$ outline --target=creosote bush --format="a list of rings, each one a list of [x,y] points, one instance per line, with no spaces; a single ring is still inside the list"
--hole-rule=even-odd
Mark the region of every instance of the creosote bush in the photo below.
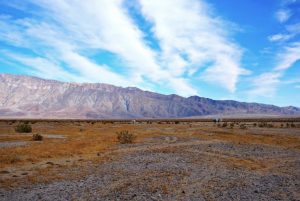
[[[24,123],[17,125],[17,127],[15,129],[16,132],[21,133],[30,133],[32,132],[32,128],[30,124]]]
[[[136,136],[128,131],[129,130],[125,130],[115,133],[117,134],[117,138],[120,143],[123,144],[128,144],[133,143],[134,139],[135,141]]]
[[[34,142],[35,141],[42,141],[43,140],[43,136],[42,135],[37,133],[38,134],[33,134],[32,138]]]

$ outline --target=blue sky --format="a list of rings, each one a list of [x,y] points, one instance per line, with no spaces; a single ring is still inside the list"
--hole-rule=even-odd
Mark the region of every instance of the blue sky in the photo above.
[[[292,105],[300,107],[300,0],[191,0],[92,0],[88,1],[74,0],[29,0],[25,1],[13,0],[0,0],[0,73],[7,73],[38,76],[43,78],[74,82],[96,82],[107,83],[125,87],[130,86],[166,94],[178,94],[184,96],[198,95],[215,99],[231,99],[250,102],[259,102],[283,106]]]

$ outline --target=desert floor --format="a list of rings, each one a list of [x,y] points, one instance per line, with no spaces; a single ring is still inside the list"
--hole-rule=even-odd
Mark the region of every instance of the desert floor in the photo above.
[[[181,122],[177,124],[172,123],[150,122],[131,124],[103,122],[76,122],[44,121],[30,122],[34,132],[27,134],[17,133],[13,130],[19,122],[0,121],[0,200],[129,200],[300,200],[300,122],[295,122],[293,127],[286,126],[286,122],[268,123],[272,126],[259,127],[259,122],[235,123],[231,129],[229,125],[223,127],[212,122]],[[116,132],[127,130],[137,136],[133,144],[121,144],[117,141]],[[41,133],[44,137],[44,141],[32,141],[32,133]]]

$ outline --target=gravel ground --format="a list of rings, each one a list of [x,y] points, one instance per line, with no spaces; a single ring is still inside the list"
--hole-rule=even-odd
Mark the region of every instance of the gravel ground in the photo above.
[[[99,164],[92,164],[72,170],[75,174],[83,168],[90,173],[86,176],[77,180],[67,180],[44,184],[28,185],[13,189],[0,189],[0,200],[84,200],[203,200],[300,200],[300,150],[289,150],[283,148],[263,145],[226,143],[219,141],[203,141],[192,139],[186,140],[170,137],[149,138],[144,144],[120,145],[115,152],[120,154],[112,156],[112,160]],[[247,164],[256,164],[255,160],[264,162],[263,166],[257,166],[251,169]],[[270,165],[268,160],[276,161]]]
[[[10,142],[0,142],[0,148],[6,148],[15,147],[28,145],[28,142],[24,141],[14,141]]]

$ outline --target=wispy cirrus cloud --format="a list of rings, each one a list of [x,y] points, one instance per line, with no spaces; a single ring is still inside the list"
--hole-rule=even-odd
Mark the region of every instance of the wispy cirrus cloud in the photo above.
[[[276,18],[282,25],[283,33],[277,33],[273,35],[268,37],[269,41],[278,45],[278,50],[274,52],[275,56],[274,65],[272,69],[257,76],[253,78],[252,83],[252,87],[249,91],[250,96],[261,96],[270,97],[274,96],[277,91],[278,87],[284,84],[296,84],[295,80],[285,81],[282,80],[287,70],[294,67],[294,66],[300,59],[300,43],[297,37],[300,33],[300,24],[297,17],[293,19],[293,23],[288,23],[288,20],[293,17],[294,10],[290,9],[287,9],[287,6],[291,6],[299,0],[286,0],[282,2],[282,9],[275,13]]]
[[[258,96],[271,97],[275,95],[278,85],[279,87],[280,82],[280,78],[282,75],[282,73],[280,72],[268,72],[261,74],[253,79],[252,82],[252,89],[249,90],[248,93],[251,96]]]
[[[288,20],[291,16],[292,14],[290,10],[286,9],[281,9],[279,10],[275,13],[275,15],[276,19],[281,23],[283,23],[287,21],[288,21]]]
[[[249,72],[241,67],[241,59],[244,51],[238,44],[231,40],[231,35],[234,29],[231,25],[212,12],[209,5],[202,0],[151,1],[137,0],[138,10],[147,23],[152,26],[152,33],[145,33],[131,16],[128,9],[125,5],[128,1],[122,0],[100,1],[92,0],[88,2],[79,1],[55,0],[51,1],[41,0],[31,0],[19,6],[17,1],[7,4],[28,14],[25,18],[17,18],[5,15],[0,17],[0,40],[15,47],[27,49],[27,52],[11,52],[5,56],[33,70],[37,75],[59,79],[96,82],[103,82],[125,86],[136,86],[145,88],[161,86],[167,90],[186,96],[198,94],[198,87],[191,84],[191,80],[200,79],[223,87],[229,91],[234,92],[240,76]],[[102,51],[112,54],[119,62],[118,66],[112,66],[102,59]],[[155,41],[160,48],[152,48],[144,36],[148,34],[153,34]],[[95,52],[94,58],[89,56],[89,52]],[[33,4],[36,10],[30,9]]]
[[[293,64],[300,60],[300,42],[294,42],[284,47],[284,50],[278,54],[278,62],[276,67],[274,69],[278,71],[285,70],[293,66]]]
[[[294,24],[286,25],[285,28],[285,33],[281,33],[270,36],[267,38],[272,42],[284,42],[294,38],[295,37],[300,34],[300,23],[296,23]]]
[[[185,73],[193,74],[198,69],[204,69],[204,73],[199,75],[202,79],[219,84],[234,93],[239,76],[249,72],[242,68],[240,61],[243,49],[230,40],[230,34],[225,27],[231,26],[212,14],[209,6],[204,1],[186,0],[166,0],[162,1],[156,0],[150,1],[140,0],[141,10],[146,19],[153,24],[152,30],[154,35],[158,38],[162,51],[159,56],[169,70],[175,75],[181,75]],[[229,76],[231,79],[227,80]]]
[[[280,84],[291,83],[296,83],[300,80],[288,81],[283,81],[281,80],[284,75],[286,70],[293,67],[293,66],[296,62],[300,60],[300,44],[299,42],[295,42],[288,45],[283,48],[276,56],[276,61],[277,59],[276,65],[271,71],[263,73],[253,78],[251,82],[252,82],[252,88],[248,92],[249,95],[254,96],[259,96],[270,97],[274,96],[277,90],[278,86],[280,86]]]

